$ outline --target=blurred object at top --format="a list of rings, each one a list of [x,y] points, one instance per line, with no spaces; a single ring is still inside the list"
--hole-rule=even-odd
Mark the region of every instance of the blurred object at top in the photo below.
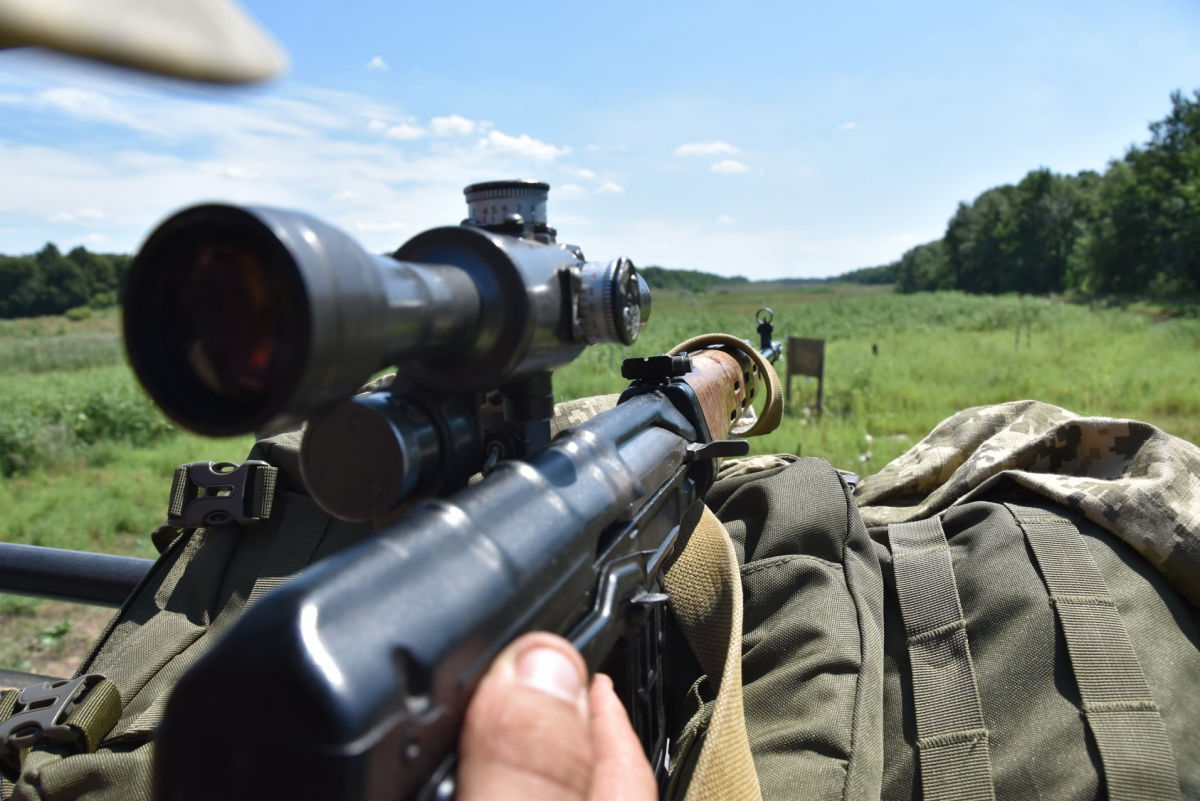
[[[274,77],[286,69],[287,59],[282,48],[232,0],[0,0],[0,48],[37,46],[139,70],[198,81],[218,83],[251,83]]]

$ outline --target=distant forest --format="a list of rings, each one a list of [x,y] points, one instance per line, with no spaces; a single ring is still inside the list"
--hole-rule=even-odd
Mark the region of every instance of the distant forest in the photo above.
[[[742,276],[726,277],[699,271],[672,269],[655,266],[638,267],[638,271],[652,289],[679,289],[702,292],[717,286],[740,285],[749,284],[749,279]]]
[[[20,256],[0,256],[0,318],[8,318],[62,314],[74,309],[100,308],[117,304],[120,287],[131,260],[129,255],[92,253],[83,247],[76,247],[64,256],[54,244],[48,244],[35,254]]]
[[[839,279],[864,283],[894,283],[900,292],[954,289],[977,293],[1025,292],[1038,294],[1070,292],[1092,295],[1130,295],[1172,296],[1200,294],[1200,90],[1190,99],[1178,91],[1171,96],[1172,110],[1165,118],[1150,125],[1151,138],[1142,146],[1132,146],[1122,159],[1112,161],[1103,175],[1089,170],[1075,175],[1060,175],[1043,168],[1030,171],[1019,183],[988,189],[969,204],[961,202],[942,238],[910,249],[897,262],[847,273]]]

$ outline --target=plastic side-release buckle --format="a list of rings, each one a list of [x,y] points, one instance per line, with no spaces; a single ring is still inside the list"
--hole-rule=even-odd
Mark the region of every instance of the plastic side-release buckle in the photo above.
[[[198,462],[177,466],[174,475],[168,512],[167,523],[178,528],[193,528],[254,522],[270,517],[278,469],[261,460],[250,460],[239,465],[229,462]]]
[[[82,703],[89,692],[107,678],[101,674],[88,674],[73,679],[50,681],[26,687],[21,691],[11,715],[0,723],[0,760],[8,766],[19,760],[19,752],[45,740],[52,743],[77,745],[80,741],[80,730],[66,722],[68,717]]]

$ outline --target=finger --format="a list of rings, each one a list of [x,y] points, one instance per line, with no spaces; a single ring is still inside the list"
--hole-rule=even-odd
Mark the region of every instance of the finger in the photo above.
[[[589,694],[592,737],[595,759],[590,797],[593,801],[655,801],[658,796],[656,781],[639,739],[633,729],[626,711],[614,691],[611,679],[602,673],[593,678]]]
[[[459,746],[461,762],[458,773],[459,801],[510,799],[526,801],[584,801],[588,795],[593,759],[587,704],[587,669],[580,655],[566,640],[551,634],[535,633],[520,637],[496,658],[469,705]]]

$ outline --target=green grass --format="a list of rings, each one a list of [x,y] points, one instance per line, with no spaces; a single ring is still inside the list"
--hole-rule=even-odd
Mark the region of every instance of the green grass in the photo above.
[[[1049,402],[1082,414],[1139,418],[1191,441],[1200,441],[1200,319],[1179,317],[1169,319],[1130,311],[1011,296],[991,297],[948,293],[899,295],[873,288],[828,289],[749,287],[700,294],[658,293],[646,336],[629,350],[638,356],[658,352],[701,330],[722,330],[755,340],[754,312],[766,304],[774,309],[777,340],[795,336],[826,339],[825,413],[818,422],[812,408],[816,387],[794,379],[794,395],[783,424],[776,432],[753,443],[755,452],[792,452],[825,457],[841,468],[871,472],[901,453],[943,419],[966,407],[1030,398]],[[622,383],[615,373],[624,354],[613,348],[596,348],[565,369],[555,388],[562,397],[618,391]],[[782,380],[785,372],[783,359],[777,367]]]
[[[33,339],[0,343],[0,375],[10,375],[22,373],[43,373],[57,371],[70,371],[105,365],[116,365],[122,363],[123,357],[120,341],[115,334],[98,333],[63,337],[56,340]]]
[[[965,407],[1026,398],[1044,400],[1081,413],[1139,418],[1189,440],[1200,442],[1200,318],[1012,297],[981,297],[950,293],[900,296],[875,287],[746,287],[697,293],[657,292],[652,319],[642,339],[633,348],[593,347],[554,378],[559,399],[620,391],[619,366],[625,356],[655,354],[698,332],[723,331],[756,340],[754,314],[761,305],[774,308],[777,339],[800,336],[826,339],[825,413],[819,420],[811,406],[815,387],[798,380],[782,427],[754,443],[755,452],[792,452],[826,457],[836,465],[867,474],[901,453],[944,418]],[[216,441],[182,435],[153,408],[124,365],[99,348],[92,357],[64,360],[54,370],[39,372],[52,353],[85,352],[85,342],[116,338],[117,317],[106,313],[80,322],[48,317],[30,321],[0,321],[0,403],[0,539],[150,556],[148,533],[163,518],[173,466],[200,459],[241,461],[250,445],[250,437]],[[37,357],[16,357],[18,346]]]
[[[252,443],[249,437],[215,440],[175,433],[147,446],[133,447],[123,442],[105,441],[82,450],[76,458],[0,482],[0,539],[12,542],[151,557],[155,555],[148,534],[165,519],[172,474],[177,464],[201,459],[242,462]]]

